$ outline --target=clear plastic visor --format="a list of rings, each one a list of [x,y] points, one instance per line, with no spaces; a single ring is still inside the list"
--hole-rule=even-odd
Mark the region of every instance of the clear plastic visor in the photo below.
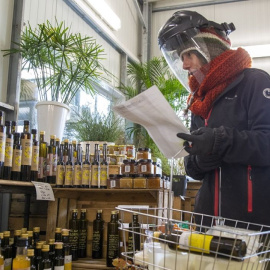
[[[169,66],[175,75],[184,87],[190,92],[189,81],[190,76],[194,76],[200,85],[203,80],[205,76],[205,72],[207,68],[206,64],[210,62],[210,55],[207,48],[203,38],[196,38],[191,37],[187,38],[187,36],[178,35],[169,40],[161,47],[161,51],[167,62]],[[203,74],[200,67],[204,66],[204,72]]]

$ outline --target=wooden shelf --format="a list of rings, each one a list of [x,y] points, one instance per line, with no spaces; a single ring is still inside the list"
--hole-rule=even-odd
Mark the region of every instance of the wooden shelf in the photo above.
[[[9,111],[14,111],[14,106],[12,106],[6,103],[0,102],[0,109],[11,110]]]
[[[35,192],[34,185],[30,182],[17,181],[9,180],[0,180],[0,192],[5,193],[13,193],[20,194],[24,193],[27,194],[31,194]]]
[[[99,260],[88,258],[84,258],[86,259],[81,259],[77,261],[73,261],[72,264],[72,269],[75,270],[95,269],[97,270],[100,269],[106,270],[107,269],[114,269],[116,268],[108,267],[107,268],[106,263],[105,259],[101,259]]]

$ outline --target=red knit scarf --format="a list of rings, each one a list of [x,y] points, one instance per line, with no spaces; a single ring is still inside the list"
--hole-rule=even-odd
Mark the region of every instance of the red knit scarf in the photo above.
[[[189,80],[189,85],[191,90],[195,95],[191,94],[188,98],[188,104],[191,100],[191,104],[189,108],[194,114],[199,115],[205,119],[206,119],[212,107],[212,105],[215,100],[224,90],[239,74],[243,69],[251,67],[251,63],[252,61],[248,53],[242,48],[238,48],[237,50],[228,50],[223,53],[211,61],[209,68],[206,73],[202,66],[201,71],[207,74],[200,85],[195,76],[191,76]],[[191,98],[193,97],[193,101]]]

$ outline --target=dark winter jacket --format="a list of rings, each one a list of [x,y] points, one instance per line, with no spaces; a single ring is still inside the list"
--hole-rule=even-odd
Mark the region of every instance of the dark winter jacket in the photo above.
[[[200,116],[192,115],[191,131],[206,125],[211,128],[216,128],[215,140],[213,154],[217,154],[222,160],[221,167],[215,170],[207,172],[203,172],[198,168],[194,162],[195,156],[190,155],[186,157],[185,162],[187,174],[195,179],[203,181],[202,186],[196,197],[195,206],[195,212],[213,215],[220,215],[227,218],[261,224],[270,225],[270,214],[269,210],[270,204],[270,76],[262,70],[254,69],[246,69],[232,84],[228,86],[220,96],[215,101],[211,112],[207,120],[203,119]],[[221,184],[221,199],[218,195],[219,179]],[[221,214],[219,211],[219,199],[221,203]]]

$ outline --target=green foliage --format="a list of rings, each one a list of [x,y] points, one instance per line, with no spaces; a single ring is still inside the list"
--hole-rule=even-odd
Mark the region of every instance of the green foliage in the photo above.
[[[65,26],[64,22],[56,23],[55,28],[48,20],[46,23],[40,24],[34,29],[28,24],[21,36],[20,43],[13,42],[16,46],[8,50],[2,50],[6,52],[5,56],[13,54],[20,53],[22,57],[22,69],[33,70],[35,78],[35,82],[38,88],[40,101],[48,100],[53,101],[58,101],[67,104],[69,104],[79,89],[83,89],[86,93],[94,94],[94,84],[98,79],[102,77],[102,72],[106,72],[100,62],[104,54],[104,50],[98,45],[93,37],[82,37],[80,33],[74,34],[70,32],[70,28]]]
[[[166,99],[180,118],[184,108],[186,108],[186,103],[188,92],[181,84],[177,78],[172,74],[164,58],[162,57],[156,57],[145,63],[130,63],[127,68],[127,73],[130,84],[128,85],[121,85],[120,89],[125,95],[127,99],[129,99],[137,95],[143,91],[154,85],[158,87]],[[170,169],[168,161],[160,151],[152,139],[144,128],[138,124],[134,124],[133,127],[129,127],[127,130],[127,137],[132,138],[136,147],[148,147],[151,149],[153,157],[162,159],[163,173],[170,175]],[[188,127],[189,122],[182,119]]]
[[[65,133],[66,137],[70,138],[74,137],[79,141],[104,141],[115,142],[121,140],[124,136],[124,128],[120,118],[118,118],[114,115],[112,111],[107,115],[103,115],[96,112],[92,114],[88,106],[81,109],[81,113],[75,112],[75,119],[71,122],[66,122]]]

